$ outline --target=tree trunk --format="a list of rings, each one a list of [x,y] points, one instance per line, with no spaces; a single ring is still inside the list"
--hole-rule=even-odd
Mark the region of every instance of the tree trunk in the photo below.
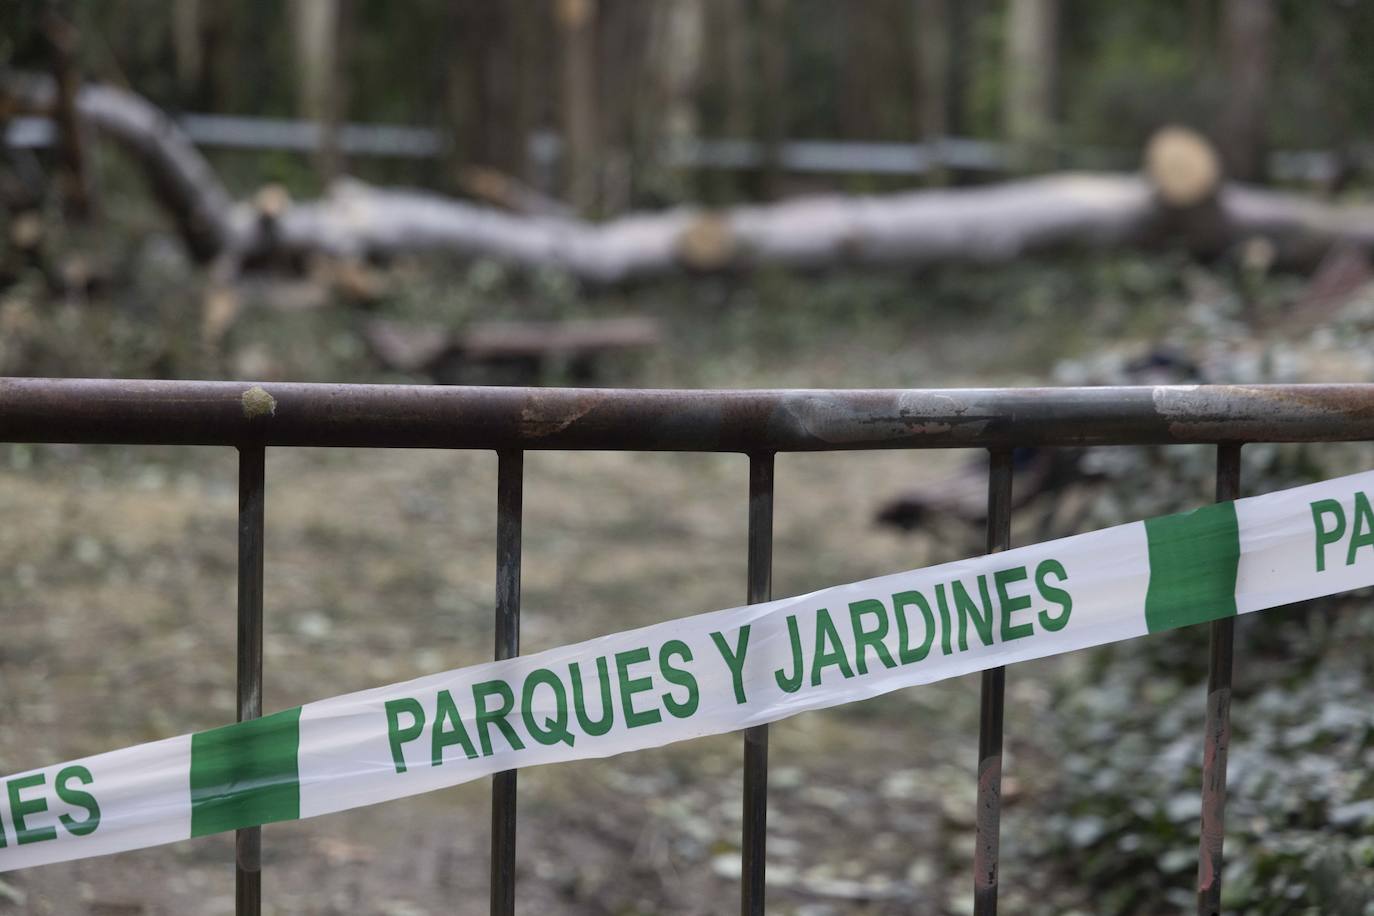
[[[1190,61],[1194,78],[1201,78],[1206,76],[1214,54],[1215,9],[1214,0],[1188,0],[1186,21],[1188,26]]]
[[[596,28],[598,0],[557,0],[556,13],[562,44],[562,107],[566,196],[576,211],[585,215],[593,213],[597,208],[599,187]]]
[[[1004,71],[1004,114],[1007,138],[1019,169],[1045,169],[1053,164],[1055,133],[1054,127],[1057,62],[1058,0],[1011,0],[1006,22],[1006,57]]]
[[[917,106],[917,135],[932,149],[950,134],[948,113],[950,74],[950,28],[948,0],[915,0],[915,48],[917,68],[916,102]],[[945,169],[936,161],[928,173],[929,184],[945,184]]]
[[[976,52],[976,26],[981,17],[984,0],[958,0],[948,12],[949,22],[949,61],[946,112],[946,129],[949,136],[957,137],[969,135],[967,101],[979,61]]]
[[[338,63],[342,0],[291,0],[299,112],[302,117],[316,123],[320,132],[317,154],[317,166],[326,181],[331,180],[343,171],[338,144],[338,132],[341,109],[338,85],[341,75]]]
[[[757,131],[763,158],[761,172],[762,197],[776,200],[781,194],[782,171],[780,157],[786,126],[787,69],[786,48],[786,0],[759,0],[759,20],[756,28],[759,70],[757,102],[754,107]]]
[[[290,206],[255,246],[293,259],[318,252],[345,259],[439,251],[459,258],[488,257],[526,268],[560,270],[591,283],[616,283],[670,274],[749,269],[769,265],[805,270],[858,265],[1007,262],[1056,250],[1180,246],[1192,241],[1171,222],[1155,186],[1142,175],[1083,174],[1051,176],[960,190],[920,191],[869,197],[826,196],[712,212],[689,208],[629,215],[601,224],[565,219],[511,215],[425,193],[374,188],[354,182],[338,182],[324,200]],[[1374,246],[1374,206],[1331,206],[1310,197],[1229,185],[1217,193],[1225,246],[1260,235],[1272,243],[1278,262],[1309,267],[1336,242]],[[1205,254],[1215,250],[1216,240],[1208,237]]]
[[[80,221],[90,218],[94,206],[87,160],[84,126],[77,114],[76,99],[81,83],[75,56],[77,33],[74,25],[51,7],[45,17],[44,30],[50,46],[52,67],[56,89],[56,104],[55,119],[58,130],[58,145],[61,167],[59,182],[64,210],[69,218]]]
[[[217,3],[202,6],[198,9],[201,31],[201,77],[190,101],[193,108],[206,111],[232,110],[232,100],[241,79],[238,57],[239,48],[234,39],[236,17],[240,14],[240,9],[230,4]]]
[[[1340,192],[1353,176],[1356,166],[1352,155],[1353,113],[1349,100],[1352,96],[1350,37],[1353,30],[1349,6],[1330,4],[1316,24],[1317,31],[1312,62],[1312,72],[1319,84],[1325,88],[1323,110],[1310,112],[1312,122],[1305,134],[1333,151],[1334,164],[1330,174],[1324,177],[1322,184],[1328,193]]]
[[[514,92],[513,96],[514,116],[509,122],[509,139],[500,166],[532,186],[537,186],[538,177],[529,154],[530,137],[535,128],[547,123],[555,108],[550,104],[548,90],[557,71],[551,65],[552,36],[543,0],[516,0],[505,4],[511,18],[508,27],[512,31]],[[542,188],[548,197],[552,197],[551,188]]]
[[[658,114],[663,139],[669,144],[679,144],[694,141],[698,135],[698,119],[696,102],[705,36],[705,9],[703,0],[674,0],[660,11],[665,20],[659,33],[662,37],[658,61],[658,71],[662,87],[663,107]]]
[[[182,106],[189,107],[200,84],[203,67],[201,28],[201,0],[174,0],[172,11],[173,48],[178,89],[178,98]]]
[[[1267,148],[1265,123],[1270,79],[1273,62],[1276,15],[1274,0],[1225,0],[1222,21],[1222,56],[1226,70],[1226,96],[1220,122],[1222,134],[1218,142],[1230,176],[1240,181],[1257,181],[1263,178]]]
[[[752,136],[755,119],[755,76],[756,37],[751,26],[751,20],[745,5],[733,0],[716,0],[714,6],[716,13],[707,48],[719,48],[727,96],[725,101],[723,135],[732,138],[746,138]]]
[[[663,139],[660,134],[667,121],[683,113],[672,109],[675,93],[665,82],[666,71],[695,56],[692,35],[680,32],[676,36],[667,34],[685,21],[689,26],[700,14],[696,0],[678,0],[669,4],[656,0],[640,0],[628,3],[607,3],[596,20],[596,74],[639,75],[634,91],[627,91],[625,80],[609,80],[597,83],[597,144],[599,152],[597,210],[602,216],[628,210],[635,194],[636,165],[652,157]],[[690,120],[693,110],[689,98],[687,115]],[[690,72],[678,76],[692,78]]]
[[[757,90],[755,52],[757,33],[752,27],[752,11],[741,0],[707,0],[705,11],[704,65],[701,76],[703,132],[710,136],[747,140],[756,137],[754,107]],[[695,199],[711,202],[738,198],[752,177],[746,173],[701,168],[692,177]]]
[[[459,187],[462,171],[473,163],[474,131],[469,127],[476,122],[474,88],[476,65],[466,4],[451,2],[445,8],[445,31],[448,45],[453,51],[445,57],[443,79],[444,127],[447,137],[447,145],[444,155],[442,186],[451,189]]]
[[[825,133],[843,140],[871,140],[877,138],[878,122],[875,111],[875,89],[882,78],[877,75],[881,62],[879,49],[872,40],[875,24],[880,24],[886,5],[876,0],[868,0],[860,10],[841,10],[834,23],[836,51],[839,57],[837,69],[839,81],[835,119]]]
[[[648,191],[650,197],[670,197],[695,196],[688,176],[675,166],[675,153],[691,145],[700,137],[700,114],[698,102],[701,86],[708,24],[706,0],[656,1],[639,4],[643,35],[636,49],[623,49],[633,60],[606,59],[607,72],[626,72],[620,68],[633,67],[649,75],[649,90],[635,93],[628,110],[632,170],[636,192]]]

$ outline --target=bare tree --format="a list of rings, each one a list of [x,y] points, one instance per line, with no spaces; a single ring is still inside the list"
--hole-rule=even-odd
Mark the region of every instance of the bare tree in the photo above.
[[[557,0],[555,8],[562,46],[562,111],[565,151],[567,198],[577,211],[585,214],[595,211],[598,200],[599,171],[598,160],[599,137],[598,132],[596,28],[599,0]]]
[[[1020,161],[1021,168],[1044,167],[1050,164],[1054,140],[1055,92],[1057,77],[1057,38],[1060,0],[1011,0],[1006,23],[1006,56],[1004,72],[1004,115],[1007,137]]]
[[[760,0],[756,28],[758,47],[758,96],[754,110],[757,121],[757,133],[763,152],[762,184],[763,196],[771,199],[779,196],[781,180],[780,146],[784,138],[786,123],[786,73],[787,67],[785,26],[786,0]]]
[[[44,31],[50,48],[52,68],[57,92],[55,118],[58,129],[58,145],[61,168],[59,175],[63,205],[68,216],[80,221],[90,216],[94,206],[84,133],[84,125],[78,116],[76,102],[81,80],[76,57],[77,30],[71,21],[59,12],[56,4],[51,4],[44,18]]]
[[[699,132],[695,98],[700,79],[705,31],[705,0],[676,0],[659,8],[662,25],[657,31],[660,43],[656,49],[659,57],[658,71],[662,86],[663,108],[658,114],[662,124],[662,136],[670,143],[694,140]]]
[[[299,107],[302,116],[319,124],[318,166],[325,179],[336,177],[342,170],[338,142],[338,133],[341,110],[341,82],[344,77],[338,62],[344,0],[292,0],[291,6]]]
[[[1224,0],[1221,29],[1222,55],[1226,70],[1226,93],[1220,119],[1221,134],[1219,144],[1229,175],[1237,180],[1254,181],[1262,178],[1267,147],[1265,126],[1270,80],[1273,64],[1276,12],[1274,0]]]
[[[201,0],[174,0],[172,8],[172,31],[174,60],[181,104],[189,102],[199,84],[203,70],[203,61],[201,31]]]
[[[927,143],[938,142],[950,133],[949,103],[950,93],[950,22],[948,0],[914,0],[915,48],[917,68],[916,102],[918,136]],[[943,169],[932,169],[931,183],[945,183]]]
[[[1190,61],[1195,78],[1204,75],[1213,56],[1215,24],[1216,17],[1215,0],[1188,0],[1187,5],[1186,20],[1188,29]]]

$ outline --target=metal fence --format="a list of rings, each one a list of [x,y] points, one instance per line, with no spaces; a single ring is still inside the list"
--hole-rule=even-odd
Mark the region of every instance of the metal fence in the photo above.
[[[1374,439],[1374,385],[1193,386],[1027,389],[713,391],[480,388],[151,381],[0,379],[0,441],[234,446],[239,451],[238,706],[240,720],[261,715],[265,448],[279,446],[492,449],[499,455],[495,640],[498,660],[519,654],[523,453],[533,449],[736,452],[749,456],[747,600],[770,599],[774,457],[781,452],[934,448],[989,449],[987,546],[990,552],[1009,547],[1013,446],[1216,445],[1218,502],[1240,495],[1240,447],[1250,442],[1326,442]],[[1204,742],[1198,914],[1219,914],[1234,618],[1212,622]],[[983,672],[977,779],[975,914],[994,914],[997,907],[1004,668]],[[764,913],[768,726],[743,733],[742,913]],[[492,778],[491,913],[512,914],[515,907],[517,774],[509,771]],[[259,914],[261,905],[260,827],[237,834],[237,914]]]

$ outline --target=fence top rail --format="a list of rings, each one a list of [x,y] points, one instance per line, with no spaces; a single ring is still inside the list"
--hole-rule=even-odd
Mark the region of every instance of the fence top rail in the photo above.
[[[709,390],[525,388],[127,380],[0,378],[0,441],[132,444],[331,446],[433,448],[701,451],[758,453],[863,449],[1329,441],[1374,440],[1374,384],[1157,386],[1145,387],[834,390]]]

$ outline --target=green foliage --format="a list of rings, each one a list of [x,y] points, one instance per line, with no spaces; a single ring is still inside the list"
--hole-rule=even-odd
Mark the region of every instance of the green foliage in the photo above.
[[[1318,913],[1363,914],[1374,904],[1374,848],[1368,836],[1374,824],[1374,723],[1365,712],[1372,683],[1362,649],[1374,635],[1367,599],[1344,598],[1240,619],[1236,690],[1233,698],[1223,904],[1227,911],[1261,914]],[[1072,866],[1073,880],[1091,885],[1102,913],[1141,914],[1183,910],[1191,904],[1196,880],[1205,671],[1205,628],[1192,629],[1092,651],[1090,660],[1057,682],[1048,723],[1052,742],[1074,750],[1061,758],[1049,807],[1057,813],[1031,828],[1040,857]]]
[[[527,0],[498,5],[415,0],[402,14],[387,0],[350,0],[345,6],[342,96],[347,120],[434,125],[451,137],[453,149],[443,162],[354,160],[348,169],[374,179],[452,187],[452,165],[472,159],[530,179],[521,146],[528,131],[561,127],[561,41],[548,5]],[[909,0],[868,0],[861,4],[783,0],[776,44],[783,49],[783,96],[764,99],[760,71],[763,17],[756,2],[706,17],[710,28],[729,27],[737,35],[707,35],[695,87],[695,132],[702,137],[759,136],[764,117],[779,112],[785,137],[905,141],[917,137],[918,80],[916,18]],[[1134,164],[1143,139],[1164,122],[1182,122],[1212,131],[1229,99],[1222,42],[1223,3],[1061,0],[1055,98],[1058,148],[1104,151],[1112,167]],[[61,5],[79,29],[78,58],[84,77],[132,87],[168,111],[190,110],[285,117],[299,114],[290,5],[271,0],[199,5],[200,72],[177,75],[173,4],[156,0],[71,0]],[[1344,0],[1276,0],[1278,24],[1266,105],[1269,141],[1275,148],[1349,150],[1374,138],[1366,112],[1374,108],[1374,59],[1360,51],[1374,40],[1374,4]],[[629,206],[650,206],[691,198],[723,202],[757,193],[757,177],[732,173],[674,174],[655,153],[662,133],[658,64],[648,37],[667,14],[666,1],[606,2],[598,6],[598,104],[603,150],[628,162]],[[951,57],[947,98],[949,127],[956,134],[996,140],[1003,137],[1007,6],[1001,3],[948,4]],[[41,27],[46,0],[0,3],[0,65],[46,71],[52,59]],[[253,180],[287,180],[298,195],[315,190],[307,157],[294,156],[295,165],[264,160]],[[889,180],[837,183],[853,191],[889,187]]]

